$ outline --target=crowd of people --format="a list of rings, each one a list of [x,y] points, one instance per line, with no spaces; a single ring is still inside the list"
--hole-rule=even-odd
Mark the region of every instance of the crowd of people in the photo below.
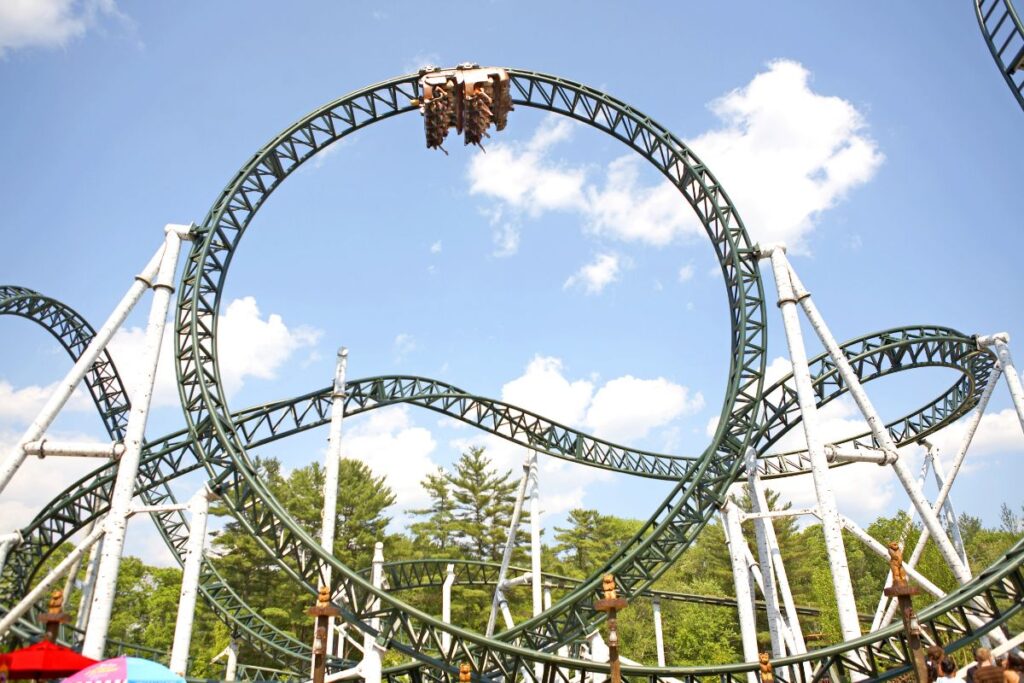
[[[951,683],[967,681],[967,683],[1021,683],[1024,678],[1024,660],[1018,654],[1010,653],[996,659],[988,648],[979,647],[974,650],[975,661],[965,671],[965,679],[958,676],[958,667],[952,659],[947,658],[942,648],[938,646],[933,646],[928,649],[926,657],[930,682],[939,683]]]

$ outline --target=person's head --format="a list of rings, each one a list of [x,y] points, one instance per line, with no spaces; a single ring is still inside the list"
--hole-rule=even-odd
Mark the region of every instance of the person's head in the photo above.
[[[1016,670],[1024,669],[1024,660],[1017,654],[1010,652],[1006,657],[1009,668]]]
[[[990,662],[991,658],[991,651],[987,648],[983,647],[979,647],[974,650],[975,661],[980,664],[986,664]]]
[[[940,670],[943,676],[949,677],[956,672],[956,667],[955,663],[951,660],[943,659],[940,664]]]

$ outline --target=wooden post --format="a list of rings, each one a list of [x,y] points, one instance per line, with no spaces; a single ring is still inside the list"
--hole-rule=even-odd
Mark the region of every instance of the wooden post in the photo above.
[[[595,603],[595,610],[608,613],[609,638],[608,638],[610,673],[611,683],[621,683],[621,674],[619,656],[619,640],[617,630],[617,611],[628,606],[626,599],[618,598],[615,583],[615,579],[612,574],[608,574],[603,577],[602,588],[605,597]]]
[[[887,597],[895,597],[898,601],[908,645],[912,657],[913,669],[915,677],[919,683],[928,683],[928,673],[925,656],[920,637],[920,626],[912,605],[912,596],[918,594],[919,590],[909,584],[906,572],[903,565],[902,548],[898,542],[889,542],[888,549],[890,560],[890,567],[893,579],[891,586],[883,590]]]
[[[60,624],[70,622],[70,616],[63,611],[64,591],[59,589],[52,591],[47,613],[43,614],[38,617],[39,622],[45,625],[45,631],[43,639],[56,643],[58,640]]]
[[[314,639],[312,648],[313,654],[313,683],[324,683],[326,669],[328,634],[330,619],[339,615],[340,611],[331,605],[330,596],[330,589],[323,585],[319,590],[316,605],[308,610],[307,614],[315,617]]]

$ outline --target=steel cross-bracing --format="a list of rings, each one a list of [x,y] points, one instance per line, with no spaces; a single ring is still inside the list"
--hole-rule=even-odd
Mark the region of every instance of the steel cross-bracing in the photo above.
[[[997,66],[1019,105],[1024,109],[1024,27],[1013,5],[1011,0],[975,0],[976,16],[983,35]]]
[[[760,249],[750,241],[735,208],[712,174],[679,139],[645,115],[604,93],[563,79],[527,71],[507,70],[512,103],[566,115],[612,135],[643,156],[678,189],[706,229],[724,276],[731,323],[731,357],[727,389],[716,433],[704,453],[689,456],[653,453],[609,443],[514,406],[423,377],[388,376],[352,381],[303,396],[231,413],[220,389],[215,343],[219,303],[233,253],[256,212],[274,189],[299,166],[328,145],[369,124],[417,109],[421,96],[418,76],[404,76],[359,90],[314,111],[281,133],[241,168],[196,230],[178,289],[175,338],[179,388],[188,428],[144,444],[135,491],[147,503],[160,497],[172,480],[203,468],[228,509],[297,583],[313,593],[327,568],[343,619],[381,646],[407,655],[415,661],[383,671],[388,680],[451,680],[459,662],[470,662],[475,677],[576,682],[607,675],[608,665],[554,654],[575,652],[603,617],[591,607],[603,572],[613,572],[624,596],[695,600],[724,605],[725,598],[675,595],[651,590],[650,585],[687,549],[742,472],[748,448],[763,479],[806,472],[809,462],[805,452],[770,454],[767,450],[801,419],[792,375],[765,389],[765,298],[757,261]],[[444,586],[447,579],[490,586],[498,581],[498,566],[442,560],[385,564],[386,589],[339,562],[288,514],[257,477],[247,450],[329,422],[339,399],[344,417],[388,405],[407,404],[442,413],[540,453],[607,470],[675,482],[675,487],[644,527],[597,572],[582,582],[544,574],[544,581],[561,592],[559,601],[534,617],[490,638],[452,625],[413,608],[394,595],[408,589]],[[840,346],[854,385],[920,366],[958,370],[960,378],[938,398],[873,435],[898,446],[914,443],[972,411],[997,367],[995,356],[974,338],[948,328],[919,325],[867,335]],[[20,533],[22,542],[12,546],[0,577],[0,604],[25,594],[51,552],[108,511],[117,462],[101,467],[68,489]],[[956,649],[1006,622],[1024,604],[1021,562],[1024,551],[1020,543],[992,567],[920,613],[921,626]],[[779,680],[818,680],[831,674],[892,677],[904,670],[910,658],[897,626],[839,645],[775,662]],[[310,649],[258,617],[206,560],[197,588],[239,637],[280,661],[284,675],[307,668]],[[750,662],[722,667],[622,667],[627,680],[745,680],[757,665]],[[814,405],[823,406],[849,390],[831,356],[824,354],[808,362]],[[179,563],[190,532],[177,512],[155,519]],[[119,397],[99,398],[115,384],[89,374],[86,379],[107,425],[118,413]],[[831,445],[870,455],[880,446],[869,433]],[[34,318],[53,329],[72,329],[46,314],[44,305]],[[351,670],[352,662],[333,661],[331,670]],[[11,300],[25,290],[9,288]],[[34,629],[25,618],[17,628]]]

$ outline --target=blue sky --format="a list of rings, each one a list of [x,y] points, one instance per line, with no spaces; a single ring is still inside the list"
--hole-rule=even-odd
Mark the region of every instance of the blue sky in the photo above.
[[[32,13],[17,3],[0,9],[0,215],[2,280],[60,298],[98,325],[157,246],[164,223],[199,221],[236,170],[273,135],[315,107],[356,88],[433,63],[475,62],[548,72],[603,89],[658,120],[691,144],[729,190],[755,241],[787,240],[796,267],[840,340],[895,326],[928,322],[979,334],[1004,330],[1024,340],[1019,310],[1021,115],[981,39],[971,3],[662,3],[639,12],[627,3],[471,3],[451,5],[233,2],[174,4],[45,0]],[[617,142],[575,124],[520,109],[482,153],[450,141],[449,156],[423,149],[421,120],[410,114],[361,131],[310,162],[276,192],[248,231],[227,279],[221,349],[233,409],[305,392],[329,383],[338,344],[350,347],[350,378],[403,372],[441,378],[479,394],[502,398],[631,445],[690,454],[704,450],[709,423],[720,411],[728,356],[727,304],[706,238],[662,180]],[[417,480],[471,443],[483,443],[502,466],[516,468],[524,453],[423,413],[396,409],[347,423],[346,450],[389,476],[403,510],[423,503]],[[1021,429],[1000,386],[955,493],[956,506],[995,523],[1001,501],[1019,501]],[[68,368],[49,337],[19,320],[2,319],[5,358],[0,362],[0,441],[13,444],[46,387]],[[540,480],[549,527],[575,504],[645,518],[666,485],[584,470],[547,459]],[[861,522],[906,506],[892,473],[866,464],[835,473],[840,506]],[[86,468],[85,463],[31,463],[0,500],[0,532],[23,522],[38,503]],[[937,369],[887,379],[870,388],[883,417],[894,417],[929,401],[957,378]],[[294,466],[322,457],[326,429],[265,450]],[[166,366],[149,432],[153,436],[183,424]],[[99,420],[78,400],[54,427],[57,434],[101,438]],[[130,373],[146,316],[141,307],[115,345],[116,361]],[[786,351],[780,317],[769,309],[770,357],[777,370]],[[839,435],[857,423],[850,405],[838,403],[825,417]],[[797,504],[808,502],[809,482],[793,481],[785,489]],[[939,439],[949,460],[956,434]],[[132,548],[146,548],[139,521]]]

